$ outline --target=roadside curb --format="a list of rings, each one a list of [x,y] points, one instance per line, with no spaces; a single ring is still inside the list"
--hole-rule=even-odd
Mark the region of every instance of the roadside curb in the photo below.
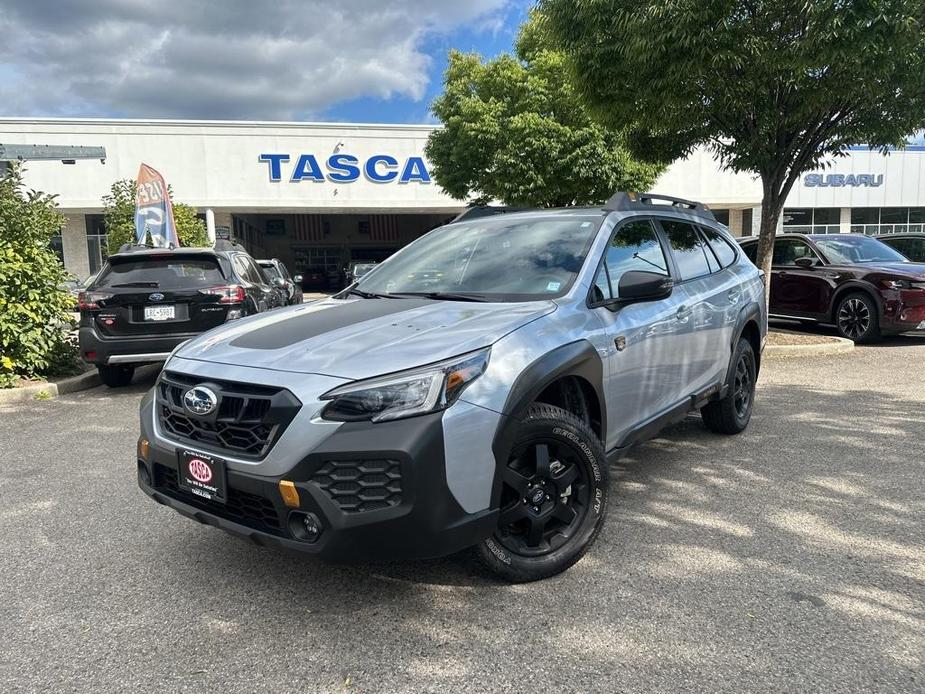
[[[838,337],[830,337],[826,342],[814,344],[788,345],[766,345],[764,351],[765,356],[795,357],[822,356],[852,352],[855,348],[855,343],[849,339]]]
[[[11,403],[19,403],[50,399],[62,395],[92,388],[101,384],[98,372],[94,370],[55,382],[38,383],[20,387],[5,389],[0,389],[0,404]]]

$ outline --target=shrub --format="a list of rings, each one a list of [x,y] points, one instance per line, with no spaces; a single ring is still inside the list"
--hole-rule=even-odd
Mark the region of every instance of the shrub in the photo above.
[[[16,377],[34,378],[51,375],[54,364],[60,361],[60,355],[74,349],[66,344],[66,330],[72,326],[69,311],[73,302],[67,291],[59,288],[67,277],[63,267],[49,246],[51,238],[64,224],[64,218],[58,211],[53,195],[27,190],[23,183],[21,165],[13,163],[5,177],[0,177],[0,387],[10,387]]]

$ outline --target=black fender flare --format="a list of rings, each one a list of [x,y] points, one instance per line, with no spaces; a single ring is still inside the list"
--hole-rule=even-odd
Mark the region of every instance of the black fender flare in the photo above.
[[[834,323],[838,320],[835,314],[838,304],[847,293],[856,292],[863,293],[871,297],[878,309],[878,324],[884,313],[884,306],[879,292],[869,283],[859,280],[850,280],[838,286],[835,292],[833,292],[826,318]]]
[[[724,379],[719,397],[721,398],[725,396],[725,391],[732,377],[735,366],[733,359],[735,352],[736,346],[743,334],[746,326],[750,321],[754,321],[759,327],[759,340],[761,336],[760,329],[760,319],[761,311],[758,302],[750,302],[740,309],[732,335],[730,346],[730,358],[725,379]],[[756,364],[756,376],[760,366],[761,352],[755,354]]]
[[[503,408],[502,417],[492,441],[492,449],[496,463],[491,499],[491,508],[497,508],[500,501],[501,485],[501,475],[517,436],[520,424],[530,406],[548,385],[565,376],[578,376],[590,383],[596,394],[600,406],[601,430],[605,438],[607,429],[606,416],[606,400],[604,396],[604,365],[596,349],[589,341],[582,339],[561,346],[545,354],[532,363],[517,376],[509,392]]]

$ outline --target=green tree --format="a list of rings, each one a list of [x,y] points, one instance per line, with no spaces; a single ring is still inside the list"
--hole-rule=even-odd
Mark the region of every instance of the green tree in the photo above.
[[[136,182],[131,179],[122,179],[112,184],[109,194],[102,198],[105,225],[107,230],[107,241],[109,250],[114,253],[122,244],[134,242],[135,236],[135,198]],[[203,247],[209,245],[208,237],[205,224],[197,217],[195,209],[185,204],[173,202],[174,215],[179,241],[183,247]],[[173,193],[168,185],[168,194],[173,201]]]
[[[801,174],[821,166],[856,143],[879,148],[902,146],[908,136],[925,125],[925,4],[917,0],[586,0],[539,0],[549,39],[567,55],[575,84],[602,123],[631,124],[633,152],[669,161],[686,155],[696,146],[708,146],[728,169],[760,175],[763,190],[758,263],[767,272],[770,268],[775,231],[786,197]]]
[[[648,190],[663,167],[634,159],[626,150],[619,126],[607,127],[595,122],[570,82],[564,79],[564,55],[548,49],[541,26],[532,18],[521,29],[514,55],[504,55],[485,62],[476,54],[450,53],[443,94],[434,101],[433,110],[444,126],[431,134],[426,149],[435,180],[453,197],[483,204],[493,200],[516,206],[546,207],[601,203],[618,190]]]
[[[66,353],[74,351],[66,340],[66,328],[70,327],[69,314],[73,301],[67,291],[59,288],[67,277],[62,265],[49,246],[51,238],[65,223],[64,217],[58,212],[54,196],[26,189],[23,182],[21,165],[14,163],[0,180],[0,387],[9,387],[17,377],[38,377],[47,375]]]

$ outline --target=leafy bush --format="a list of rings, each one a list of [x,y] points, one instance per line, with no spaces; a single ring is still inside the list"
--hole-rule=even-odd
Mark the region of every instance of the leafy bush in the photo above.
[[[50,239],[64,224],[64,218],[58,211],[53,195],[24,189],[21,165],[13,164],[5,177],[0,177],[0,387],[10,387],[17,377],[33,378],[51,375],[56,365],[60,364],[62,355],[74,350],[66,341],[66,330],[71,327],[70,310],[73,301],[67,291],[59,288],[66,278],[64,268],[49,247]]]
[[[129,179],[122,179],[112,184],[109,194],[102,198],[105,224],[107,231],[107,241],[110,252],[115,252],[124,244],[133,242],[135,238],[135,199],[136,181]],[[196,209],[184,204],[173,202],[174,216],[178,237],[182,247],[204,247],[210,245],[205,225],[196,215]],[[173,201],[173,191],[168,185],[168,194]]]

